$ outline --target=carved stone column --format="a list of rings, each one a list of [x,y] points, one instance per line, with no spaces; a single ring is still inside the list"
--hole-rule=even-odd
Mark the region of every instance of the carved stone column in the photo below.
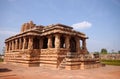
[[[83,49],[86,49],[86,39],[83,39]]]
[[[66,36],[65,41],[65,45],[68,50],[70,49],[70,37],[68,36]]]
[[[48,36],[48,48],[52,48],[52,37],[50,36]]]
[[[22,48],[24,51],[26,43],[26,39],[27,38],[23,37],[23,46]]]
[[[14,41],[11,41],[11,48],[9,49],[14,50]],[[13,44],[12,45],[12,43],[13,43]]]
[[[9,42],[7,42],[6,45],[6,50],[8,53],[9,49]]]
[[[11,46],[10,50],[14,50],[14,41],[12,39],[10,46],[11,44]]]
[[[10,42],[8,42],[8,51],[10,51]]]
[[[6,42],[5,45],[5,52],[8,52],[8,42]]]
[[[87,53],[86,43],[86,39],[83,39],[82,42],[82,50],[85,52],[83,53]]]
[[[11,41],[9,41],[9,52],[11,49]]]
[[[15,50],[19,49],[18,48],[18,39],[16,39],[15,42]]]
[[[29,36],[28,47],[28,49],[33,49],[33,37],[31,36]]]
[[[22,49],[22,40],[23,39],[19,38],[19,49]]]
[[[6,41],[5,46],[5,52],[8,52],[8,49],[7,51],[8,47],[8,43]]]
[[[8,44],[7,49],[8,52],[9,50],[9,42],[6,44]]]
[[[13,39],[11,45],[12,43],[12,50],[16,49],[15,48],[14,40]]]
[[[57,34],[55,36],[55,48],[60,48],[60,36],[61,35]]]
[[[80,52],[80,41],[79,37],[76,37],[76,49],[79,54]]]

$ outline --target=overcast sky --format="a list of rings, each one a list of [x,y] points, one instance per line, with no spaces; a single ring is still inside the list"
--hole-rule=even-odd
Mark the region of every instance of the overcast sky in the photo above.
[[[84,32],[89,38],[87,41],[87,45],[88,51],[92,52],[101,50],[101,48],[105,48],[109,51],[111,52],[112,50],[116,51],[120,50],[120,6],[120,0],[0,0],[0,50],[2,53],[2,49],[4,46],[4,40],[9,37],[20,32],[21,25],[26,22],[29,22],[31,19],[35,24],[40,25],[47,25],[59,23],[67,25],[74,27],[75,30],[82,32]]]

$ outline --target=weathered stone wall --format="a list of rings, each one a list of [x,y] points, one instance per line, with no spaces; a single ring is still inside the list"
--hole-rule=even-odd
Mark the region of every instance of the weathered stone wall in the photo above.
[[[22,64],[28,66],[39,66],[40,59],[39,61],[40,55],[40,50],[39,49],[35,49],[31,50],[25,49],[27,50],[22,51],[24,50],[18,51],[12,51],[8,53],[5,54],[5,60],[3,61],[8,62],[17,63]]]
[[[103,59],[110,60],[108,59],[113,60],[120,60],[120,54],[100,54],[100,58]]]
[[[56,49],[54,48],[51,48],[47,49],[41,49],[40,60],[40,66],[44,66],[49,67],[54,66],[52,67],[57,67],[57,56]]]
[[[47,49],[41,49],[40,60],[40,66],[46,66],[50,67],[53,66],[51,67],[55,66],[53,67],[57,68],[63,59],[66,55],[68,51],[67,49],[62,48],[58,49],[54,48],[51,48]]]

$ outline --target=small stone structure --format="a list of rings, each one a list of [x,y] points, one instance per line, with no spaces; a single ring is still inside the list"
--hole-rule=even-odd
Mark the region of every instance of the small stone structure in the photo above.
[[[29,66],[41,66],[53,68],[64,69],[72,70],[75,69],[83,69],[99,67],[100,65],[99,58],[97,57],[91,56],[93,55],[88,54],[86,46],[86,39],[88,39],[84,33],[78,32],[72,29],[74,28],[71,27],[66,25],[60,24],[54,24],[46,26],[40,25],[38,26],[31,21],[28,23],[24,23],[22,26],[20,34],[10,37],[7,39],[5,41],[6,48],[4,61],[7,62],[16,63]]]

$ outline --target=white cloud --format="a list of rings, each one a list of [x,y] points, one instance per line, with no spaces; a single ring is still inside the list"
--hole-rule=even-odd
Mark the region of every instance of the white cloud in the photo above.
[[[78,23],[72,25],[73,28],[78,29],[83,29],[90,28],[92,25],[92,23],[85,21]]]
[[[2,31],[1,29],[0,34],[1,35],[13,35],[17,34],[17,32],[9,31]]]

